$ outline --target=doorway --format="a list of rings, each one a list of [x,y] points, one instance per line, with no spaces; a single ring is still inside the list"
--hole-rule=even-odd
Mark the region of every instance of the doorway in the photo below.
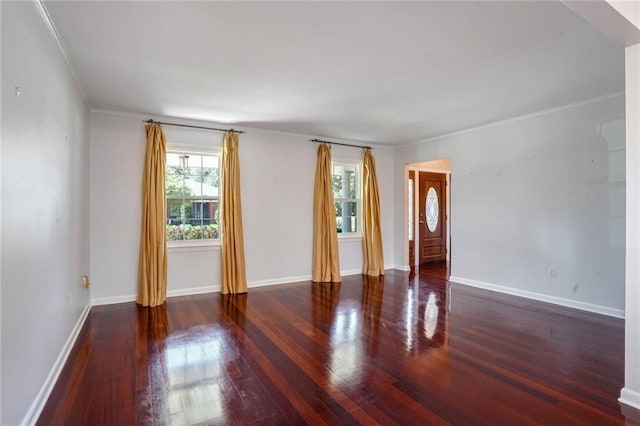
[[[451,254],[450,212],[451,204],[450,190],[451,182],[451,160],[446,158],[437,160],[405,165],[406,187],[405,217],[407,234],[405,255],[408,268],[423,264],[451,262]]]
[[[418,184],[418,233],[417,244],[419,249],[417,255],[419,264],[438,262],[445,262],[447,250],[446,245],[446,227],[447,218],[445,206],[446,206],[446,174],[419,171],[417,180]]]

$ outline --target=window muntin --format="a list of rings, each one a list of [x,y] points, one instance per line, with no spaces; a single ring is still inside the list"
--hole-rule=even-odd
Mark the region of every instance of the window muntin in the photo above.
[[[343,234],[354,234],[360,232],[360,212],[361,184],[360,165],[355,163],[351,163],[335,161],[332,164],[332,184],[336,216],[336,222],[337,232]]]
[[[219,238],[218,224],[219,220],[219,200],[220,160],[219,155],[169,150],[166,157],[165,188],[167,215],[166,216],[167,241],[188,240],[214,240]]]

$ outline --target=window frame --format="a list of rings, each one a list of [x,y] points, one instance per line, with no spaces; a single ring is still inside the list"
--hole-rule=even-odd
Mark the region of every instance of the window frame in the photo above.
[[[356,167],[357,171],[356,175],[357,197],[356,199],[348,198],[336,198],[332,187],[332,193],[334,196],[334,203],[339,200],[350,201],[355,201],[357,205],[356,224],[357,222],[357,231],[351,232],[337,232],[338,238],[340,240],[361,240],[362,236],[362,205],[363,183],[363,164],[362,160],[356,159],[340,158],[332,158],[331,163],[331,173],[333,179],[333,166],[343,166]],[[337,220],[336,222],[336,232],[337,230]]]
[[[198,251],[215,249],[221,247],[220,228],[219,229],[218,238],[214,239],[175,240],[166,239],[167,248],[169,252],[192,251]],[[167,145],[166,154],[170,154],[216,156],[218,157],[218,167],[220,172],[222,165],[222,148],[217,146],[211,147],[206,147],[183,144],[172,143]],[[222,194],[221,174],[219,171],[218,193],[217,200],[219,206]],[[165,188],[165,207],[168,200]],[[165,186],[166,184],[166,170],[165,172]],[[167,220],[165,216],[165,228]]]

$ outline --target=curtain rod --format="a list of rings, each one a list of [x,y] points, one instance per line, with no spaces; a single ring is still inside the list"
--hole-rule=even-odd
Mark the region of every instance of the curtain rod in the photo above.
[[[317,139],[312,139],[309,141],[319,143],[325,143],[335,145],[345,146],[359,148],[371,150],[373,149],[369,146],[366,146],[350,144],[335,142],[326,141]]]
[[[209,130],[226,132],[237,133],[245,133],[244,131],[240,131],[232,129],[224,129],[209,127],[191,125],[172,123],[156,121],[152,119],[147,120],[142,121],[149,124],[156,124],[173,126],[191,128]]]

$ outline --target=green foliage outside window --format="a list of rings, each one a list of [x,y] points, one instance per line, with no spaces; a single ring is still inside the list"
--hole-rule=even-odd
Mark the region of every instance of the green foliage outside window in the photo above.
[[[167,240],[190,240],[219,239],[218,228],[219,213],[218,209],[219,163],[218,157],[214,155],[187,154],[171,152],[167,154],[167,165],[165,171],[165,188],[167,215],[166,232]]]

